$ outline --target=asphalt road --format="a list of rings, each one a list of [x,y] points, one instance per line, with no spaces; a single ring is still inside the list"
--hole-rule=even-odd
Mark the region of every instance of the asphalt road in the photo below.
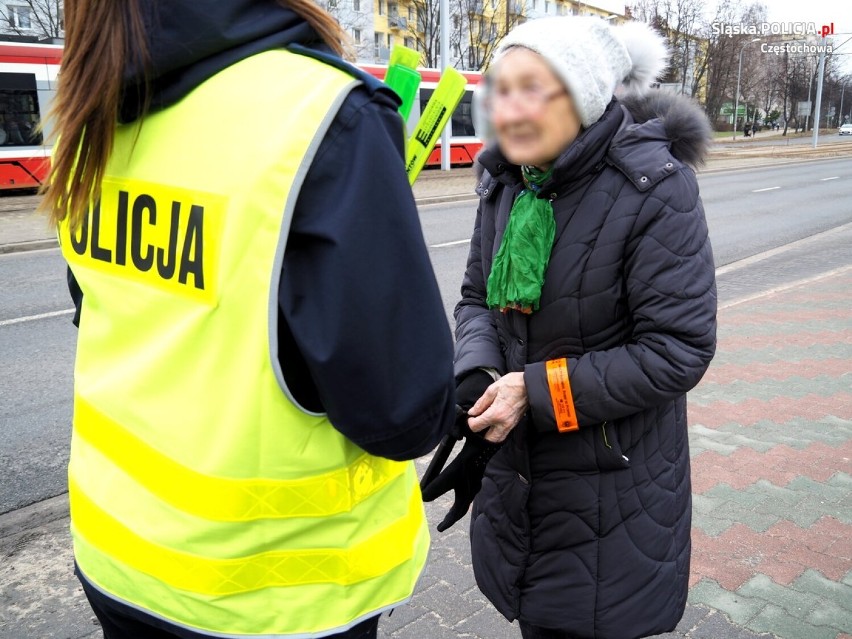
[[[852,219],[852,160],[844,158],[783,165],[771,168],[738,170],[703,174],[698,178],[718,267],[842,224]]]
[[[57,249],[0,255],[0,514],[63,493],[70,432],[72,370],[75,333],[70,318],[63,263]],[[735,291],[738,269],[759,261],[760,256],[784,246],[852,222],[852,159],[831,159],[777,167],[708,172],[698,176],[717,263],[725,277],[720,279],[720,300],[725,291]],[[475,215],[475,201],[430,205],[420,208],[423,228],[450,322],[461,281]],[[813,274],[823,268],[817,255],[806,273],[774,267],[761,284],[768,287]],[[852,248],[844,245],[836,250],[849,252],[852,263]]]

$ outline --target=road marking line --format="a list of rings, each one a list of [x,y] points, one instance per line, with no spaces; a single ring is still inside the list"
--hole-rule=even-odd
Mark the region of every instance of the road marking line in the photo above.
[[[35,315],[4,320],[0,321],[0,327],[37,320],[44,319],[66,315],[73,314],[75,309],[64,310],[44,313]]]
[[[852,229],[852,223],[848,223],[792,242],[727,264],[716,269],[716,277],[739,269],[799,247],[806,244],[833,234],[840,233]]]
[[[771,187],[760,189],[755,190],[751,191],[756,193],[759,192],[769,191],[778,189],[782,188],[779,186],[773,186],[775,187]]]
[[[834,176],[832,177],[823,178],[819,181],[826,181],[830,180],[839,179],[839,176]]]
[[[441,248],[453,246],[458,245],[470,243],[470,239],[462,240],[454,241],[443,243],[432,245],[428,248]]]

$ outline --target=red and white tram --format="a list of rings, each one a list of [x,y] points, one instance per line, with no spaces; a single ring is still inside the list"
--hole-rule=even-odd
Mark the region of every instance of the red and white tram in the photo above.
[[[43,182],[47,174],[50,149],[44,142],[42,137],[49,137],[49,130],[42,136],[37,127],[49,108],[56,88],[56,81],[62,54],[62,46],[52,45],[0,42],[0,189],[35,188]]]
[[[42,136],[37,127],[47,115],[55,91],[63,50],[61,45],[36,44],[13,42],[0,42],[0,190],[35,188],[41,185],[47,175],[50,146],[44,142],[50,138],[50,132],[47,128]],[[471,112],[472,91],[482,77],[480,73],[465,72],[468,83],[464,97],[452,117],[451,160],[452,165],[471,165],[481,146],[481,141],[475,137]],[[440,74],[437,70],[423,69],[419,97],[412,110],[408,125],[411,132],[437,84]],[[361,69],[382,80],[388,69],[383,65],[361,64]],[[440,141],[426,162],[426,166],[439,167],[441,163]]]
[[[451,131],[451,164],[461,166],[472,165],[474,160],[482,145],[481,140],[475,136],[472,115],[472,99],[474,87],[483,79],[480,72],[462,72],[467,81],[465,94],[452,116]],[[432,95],[440,77],[440,71],[432,69],[419,69],[422,79],[419,91],[419,100],[416,100],[410,115],[408,125],[409,133],[413,132],[422,111]],[[380,65],[360,64],[358,66],[378,79],[384,79],[388,67]],[[441,167],[441,145],[440,140],[427,160],[425,167]]]

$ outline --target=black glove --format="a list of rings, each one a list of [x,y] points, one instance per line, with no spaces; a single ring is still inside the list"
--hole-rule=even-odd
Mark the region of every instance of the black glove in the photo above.
[[[421,481],[421,489],[438,476],[452,451],[455,442],[472,433],[467,425],[467,412],[483,394],[493,381],[492,376],[481,369],[476,369],[466,375],[456,387],[456,419],[450,430],[439,445],[428,468]]]
[[[457,384],[456,391],[456,403],[465,411],[469,410],[484,393],[487,388],[495,381],[490,374],[481,369],[475,369],[469,373]]]
[[[472,432],[467,424],[467,412],[459,408],[452,433],[444,438],[421,482],[421,487],[424,502],[430,502],[452,489],[455,491],[455,500],[451,508],[441,523],[437,527],[438,532],[443,532],[463,517],[467,512],[475,496],[479,492],[487,463],[502,445],[502,442],[496,444],[485,440],[483,434]],[[443,458],[437,470],[442,466],[458,438],[464,435],[465,441],[464,446],[450,465],[436,476],[433,468],[436,460]]]

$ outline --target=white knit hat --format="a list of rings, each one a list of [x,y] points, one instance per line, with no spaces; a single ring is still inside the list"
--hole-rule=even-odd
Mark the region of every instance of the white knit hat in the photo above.
[[[492,63],[496,64],[512,47],[521,46],[536,52],[547,61],[570,92],[583,126],[588,127],[599,119],[615,93],[643,93],[665,68],[668,57],[668,50],[664,39],[645,23],[629,22],[620,26],[611,26],[608,21],[595,17],[578,17],[564,16],[530,20],[509,32],[496,50]]]

